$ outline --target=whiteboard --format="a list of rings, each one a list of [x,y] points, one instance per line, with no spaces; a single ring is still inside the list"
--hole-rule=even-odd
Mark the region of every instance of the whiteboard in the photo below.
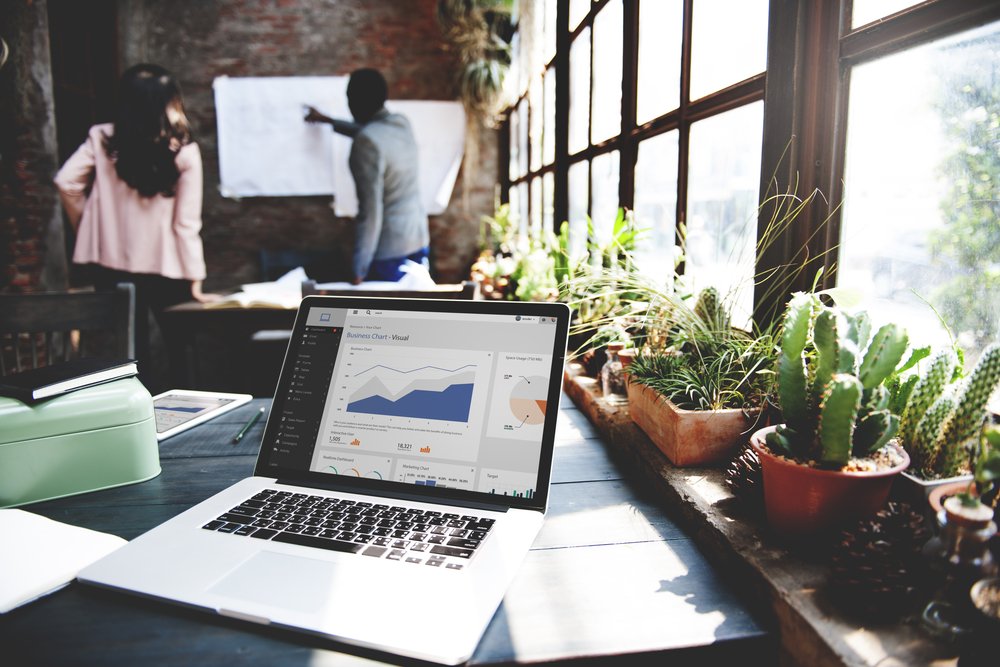
[[[226,197],[334,195],[334,208],[337,216],[354,216],[357,212],[356,192],[348,163],[351,142],[350,138],[335,134],[329,124],[305,123],[305,105],[314,106],[329,117],[351,119],[346,98],[347,76],[328,77],[218,77],[214,82],[220,167],[220,192]],[[389,110],[407,116],[413,129],[418,148],[423,203],[429,215],[441,214],[447,207],[460,168],[465,138],[465,114],[460,102],[391,100],[386,105]]]

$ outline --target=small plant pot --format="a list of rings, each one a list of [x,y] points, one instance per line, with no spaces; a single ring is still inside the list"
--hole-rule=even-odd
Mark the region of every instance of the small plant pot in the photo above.
[[[769,525],[779,534],[793,538],[804,538],[830,532],[846,525],[875,515],[886,503],[894,478],[909,465],[909,457],[901,447],[896,446],[904,458],[902,463],[890,469],[873,472],[849,472],[814,468],[773,454],[765,442],[766,435],[777,427],[771,426],[754,432],[750,441],[761,462],[763,478],[765,509]]]
[[[930,496],[938,487],[958,482],[963,482],[967,484],[972,479],[972,475],[964,475],[946,478],[926,480],[904,470],[894,481],[892,492],[893,499],[908,503],[915,508],[925,506]]]
[[[1000,577],[990,577],[978,580],[971,588],[970,597],[973,605],[978,611],[980,615],[980,625],[984,631],[988,630],[993,633],[1000,631]]]
[[[681,409],[653,389],[634,382],[628,382],[629,412],[632,419],[675,466],[681,467],[705,465],[727,462],[732,458],[740,441],[753,425],[754,413],[749,416],[742,409],[709,410],[703,411]]]

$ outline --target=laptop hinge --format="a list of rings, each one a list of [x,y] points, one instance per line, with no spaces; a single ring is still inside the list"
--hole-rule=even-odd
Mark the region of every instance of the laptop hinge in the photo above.
[[[430,499],[422,495],[387,490],[359,489],[333,484],[322,484],[306,482],[301,480],[290,480],[276,479],[274,483],[285,485],[311,488],[349,493],[356,495],[364,495],[457,507],[465,507],[479,510],[501,512],[506,512],[510,507],[498,504],[477,501],[440,498]]]

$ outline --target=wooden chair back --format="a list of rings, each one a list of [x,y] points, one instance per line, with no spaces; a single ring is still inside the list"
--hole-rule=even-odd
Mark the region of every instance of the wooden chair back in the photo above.
[[[135,358],[135,295],[133,283],[121,283],[112,291],[50,292],[18,294],[0,294],[0,376],[83,357],[104,356],[116,358]]]

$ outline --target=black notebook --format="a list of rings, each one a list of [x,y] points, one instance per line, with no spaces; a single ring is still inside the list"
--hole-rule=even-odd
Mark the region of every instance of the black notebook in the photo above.
[[[11,375],[0,377],[0,396],[12,397],[27,403],[32,403],[83,388],[122,378],[136,375],[137,371],[135,360],[113,360],[98,358],[85,358],[56,364]]]

